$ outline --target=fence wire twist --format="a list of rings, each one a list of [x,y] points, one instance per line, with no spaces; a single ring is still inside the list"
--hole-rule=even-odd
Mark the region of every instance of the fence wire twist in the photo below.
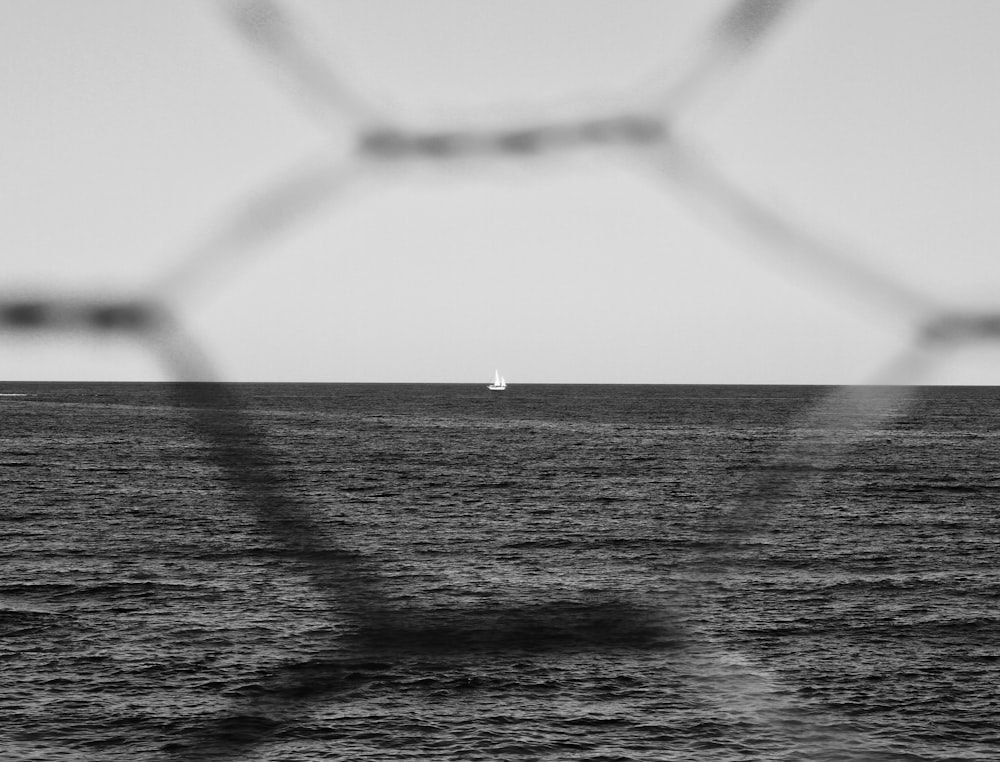
[[[195,411],[195,426],[231,485],[274,541],[308,576],[316,594],[354,621],[361,646],[388,648],[458,642],[461,650],[469,643],[452,637],[462,626],[420,632],[403,623],[381,590],[379,575],[366,558],[323,535],[307,505],[292,497],[281,475],[273,471],[265,440],[244,414],[235,388],[195,383],[216,378],[210,361],[180,324],[176,298],[208,281],[221,267],[235,265],[311,216],[334,208],[337,198],[368,177],[388,178],[414,164],[472,173],[484,161],[546,165],[538,160],[569,153],[607,154],[610,161],[625,162],[681,195],[690,207],[726,226],[753,255],[777,260],[797,277],[840,289],[847,297],[864,299],[891,319],[911,328],[915,339],[903,354],[887,362],[872,384],[905,384],[915,381],[945,353],[968,344],[995,342],[1000,336],[1000,314],[941,304],[868,267],[863,253],[814,233],[760,199],[746,193],[703,154],[686,121],[693,106],[733,78],[796,3],[791,0],[740,0],[724,13],[685,58],[669,89],[620,97],[610,93],[590,112],[567,108],[561,118],[511,121],[486,120],[475,126],[413,127],[354,92],[327,63],[326,51],[314,50],[286,8],[270,0],[238,0],[218,3],[222,16],[320,126],[350,129],[351,147],[346,157],[334,152],[254,194],[141,295],[107,296],[8,293],[0,299],[0,330],[14,334],[59,334],[130,337],[162,360],[182,402]],[[732,543],[749,532],[801,481],[800,469],[835,460],[846,446],[904,408],[910,393],[904,387],[879,393],[862,387],[839,389],[807,413],[798,426],[817,432],[810,440],[790,439],[716,529]],[[253,737],[227,747],[224,726],[209,726],[202,741],[221,759],[240,756],[253,748]],[[623,636],[642,639],[654,625],[649,611],[623,606],[613,612],[631,623]],[[493,631],[491,647],[517,641],[517,624],[532,613],[525,610],[508,618],[516,624]],[[600,648],[609,610],[598,607],[589,613],[595,626],[586,635],[592,648]],[[716,562],[726,565],[724,549]]]

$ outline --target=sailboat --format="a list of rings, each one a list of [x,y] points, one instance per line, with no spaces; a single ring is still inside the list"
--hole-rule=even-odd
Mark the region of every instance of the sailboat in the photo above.
[[[492,383],[487,388],[493,391],[502,391],[506,389],[506,383],[502,375],[500,375],[498,370],[495,370],[494,378]]]

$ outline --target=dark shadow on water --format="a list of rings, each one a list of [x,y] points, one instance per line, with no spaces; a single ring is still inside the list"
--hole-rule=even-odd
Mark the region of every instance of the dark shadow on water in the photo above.
[[[584,601],[560,600],[464,609],[404,608],[392,603],[373,561],[347,546],[346,538],[320,520],[320,510],[296,498],[288,475],[274,467],[276,462],[237,387],[220,384],[180,383],[175,385],[175,402],[189,411],[193,427],[210,446],[207,455],[224,476],[235,504],[255,517],[259,531],[272,552],[288,566],[306,574],[316,599],[321,600],[332,618],[345,624],[344,633],[306,661],[246,676],[242,684],[222,693],[232,701],[228,712],[185,727],[160,749],[167,759],[200,760],[237,759],[280,735],[314,703],[348,699],[370,679],[393,682],[393,665],[425,654],[449,661],[471,654],[562,654],[589,651],[608,653],[630,649],[682,650],[685,638],[664,607],[641,604],[605,593]],[[424,678],[431,685],[439,675],[427,666]]]
[[[507,656],[541,654],[555,656],[595,650],[605,654],[637,649],[682,652],[686,645],[680,629],[665,621],[663,611],[622,601],[607,601],[591,604],[559,601],[527,606],[458,611],[423,609],[389,612],[366,623],[325,654],[270,670],[228,693],[233,701],[231,711],[181,733],[184,740],[167,743],[161,749],[175,760],[237,760],[255,747],[293,735],[310,705],[355,700],[372,682],[380,683],[380,692],[395,683],[399,692],[425,691],[429,700],[443,688],[467,692],[481,689],[473,679],[456,686],[451,667],[471,654]],[[327,728],[328,734],[337,735],[337,728]],[[419,657],[435,657],[430,663]]]
[[[357,638],[370,648],[407,652],[466,653],[473,651],[564,651],[596,649],[677,647],[681,641],[680,631],[663,620],[663,611],[622,601],[587,603],[573,601],[544,603],[510,608],[503,607],[461,611],[416,610],[377,616],[360,628]]]

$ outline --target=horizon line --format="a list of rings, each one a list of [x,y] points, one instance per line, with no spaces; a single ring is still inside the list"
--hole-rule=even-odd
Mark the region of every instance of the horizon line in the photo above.
[[[123,384],[148,385],[193,384],[224,385],[322,385],[447,386],[488,386],[487,382],[479,381],[327,381],[305,380],[285,381],[265,380],[209,380],[185,379],[133,380],[83,379],[42,379],[22,380],[0,380],[1,385],[34,384]],[[854,382],[846,383],[824,382],[671,382],[615,381],[572,382],[560,381],[526,381],[507,384],[508,389],[524,386],[684,386],[801,387],[829,388],[868,387],[904,388],[909,387],[995,387],[999,384],[967,383],[876,383]]]

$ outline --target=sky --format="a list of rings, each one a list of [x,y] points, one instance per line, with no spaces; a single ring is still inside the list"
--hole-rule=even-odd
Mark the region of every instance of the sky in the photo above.
[[[498,367],[514,389],[518,383],[864,383],[881,380],[911,350],[923,324],[945,310],[1000,311],[1000,215],[996,211],[1000,158],[1000,4],[992,0],[820,0],[795,2],[739,65],[676,99],[677,87],[701,56],[729,2],[644,0],[337,0],[281,4],[297,42],[328,69],[314,82],[283,76],[222,3],[185,0],[0,0],[0,298],[154,298],[165,304],[220,379],[243,381],[392,382],[489,382]],[[670,118],[671,143],[661,148],[581,146],[529,158],[502,156],[471,161],[375,161],[358,156],[356,135],[375,124],[415,130],[469,133],[615,117],[627,112]],[[0,330],[0,380],[165,380],[173,377],[156,346],[136,338]],[[1000,384],[1000,353],[994,340],[972,342],[895,381]],[[795,233],[760,241],[760,227],[704,178],[717,176],[790,223]],[[266,203],[290,182],[306,189]]]

